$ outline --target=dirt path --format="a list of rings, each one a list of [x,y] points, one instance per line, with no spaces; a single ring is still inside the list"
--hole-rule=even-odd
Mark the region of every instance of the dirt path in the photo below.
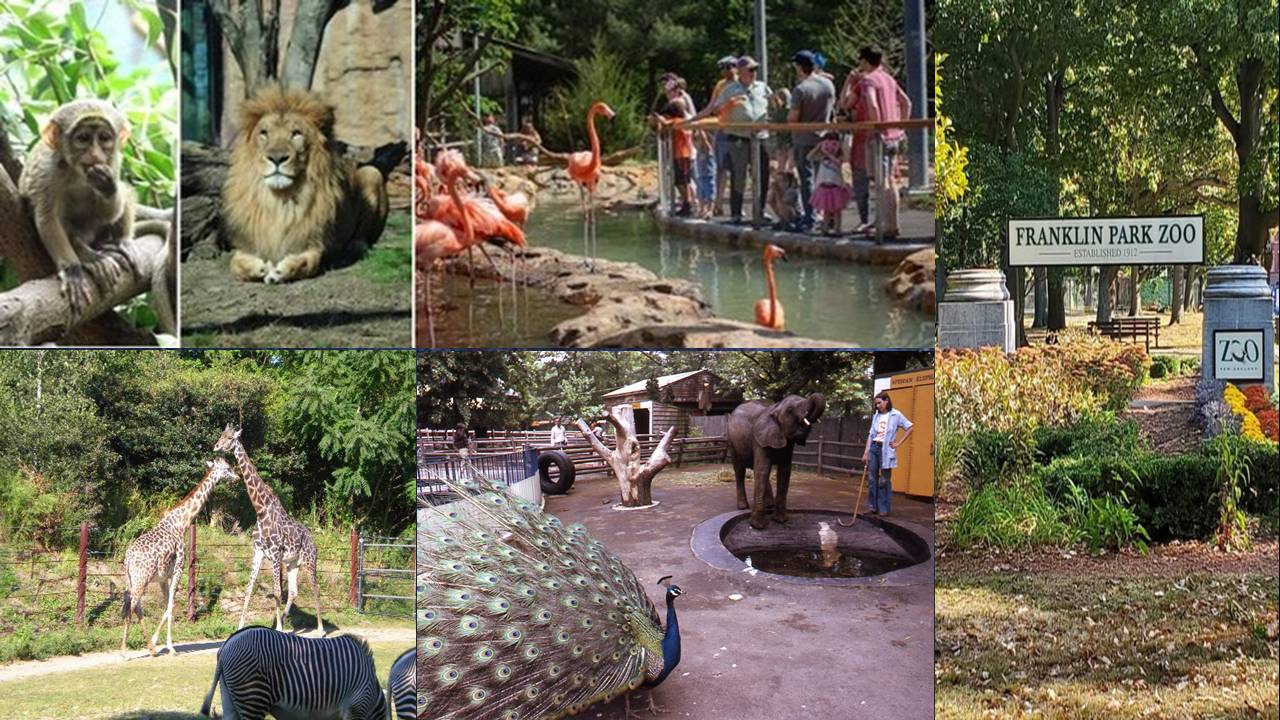
[[[213,258],[191,258],[182,263],[181,320],[185,347],[411,347],[412,263],[408,212],[397,212],[390,217],[384,235],[365,257],[352,265],[328,270],[312,279],[281,285],[239,282],[230,275],[226,254]]]
[[[1193,450],[1199,441],[1199,430],[1192,422],[1195,388],[1199,375],[1178,378],[1140,388],[1130,403],[1126,416],[1138,423],[1142,435],[1154,452],[1172,454],[1184,453]]]
[[[83,670],[134,662],[154,660],[146,651],[130,650],[123,658],[118,651],[97,652],[74,656],[64,656],[45,660],[20,662],[0,667],[0,682],[20,680],[44,675]],[[372,642],[403,642],[411,645],[414,640],[414,631],[412,627],[371,626],[333,632],[327,637],[335,637],[342,634],[356,635]],[[215,653],[222,643],[222,638],[174,644],[179,656]],[[155,659],[168,657],[167,652]]]

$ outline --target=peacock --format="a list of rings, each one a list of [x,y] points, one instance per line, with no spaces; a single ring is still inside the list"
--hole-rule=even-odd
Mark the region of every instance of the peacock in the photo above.
[[[654,688],[670,674],[680,660],[680,636],[674,601],[683,592],[665,576],[657,582],[666,586],[666,630],[636,575],[579,524],[569,525],[477,474],[469,465],[465,480],[444,479],[453,502],[423,509],[419,519],[417,642],[419,708],[421,716],[444,720],[537,720],[562,718],[642,687]],[[650,692],[650,711],[658,710]]]

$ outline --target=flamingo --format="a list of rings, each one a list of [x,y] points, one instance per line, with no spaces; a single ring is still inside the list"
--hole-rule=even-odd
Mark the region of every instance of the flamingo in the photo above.
[[[434,324],[430,306],[431,280],[431,270],[436,260],[445,257],[459,254],[477,241],[469,212],[458,213],[458,223],[457,228],[429,217],[419,217],[414,229],[414,246],[418,272],[425,276],[426,291],[423,304],[428,320],[428,329],[431,347],[435,346]],[[447,189],[455,204],[462,206],[462,200],[457,185],[464,171],[452,166],[447,179]]]
[[[489,186],[488,193],[490,199],[505,218],[522,227],[526,224],[531,207],[531,200],[524,192],[516,192],[509,195],[498,188]]]
[[[570,177],[579,184],[584,213],[584,244],[589,264],[593,265],[593,244],[595,228],[594,203],[594,192],[600,176],[601,163],[600,144],[595,125],[596,116],[602,114],[608,119],[615,118],[615,113],[605,102],[597,102],[591,105],[586,117],[587,129],[591,150],[573,153],[569,156],[567,169]]]
[[[756,323],[766,328],[779,331],[784,330],[785,322],[784,309],[777,296],[777,287],[772,265],[773,259],[778,258],[786,262],[786,252],[778,246],[773,244],[767,244],[763,252],[763,261],[768,293],[768,298],[762,298],[757,301],[754,308]]]

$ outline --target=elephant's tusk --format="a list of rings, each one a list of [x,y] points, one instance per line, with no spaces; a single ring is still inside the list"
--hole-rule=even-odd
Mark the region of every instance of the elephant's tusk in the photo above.
[[[810,421],[806,418],[802,418],[803,423],[807,426],[811,426],[811,425]]]

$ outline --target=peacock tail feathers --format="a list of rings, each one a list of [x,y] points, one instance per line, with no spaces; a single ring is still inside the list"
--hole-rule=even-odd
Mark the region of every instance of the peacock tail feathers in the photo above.
[[[580,524],[568,525],[473,472],[465,480],[444,480],[458,501],[425,510],[419,525],[417,609],[418,643],[418,692],[423,699],[425,716],[447,720],[479,719],[530,720],[562,718],[641,686],[663,670],[662,629],[657,611],[634,574]]]

